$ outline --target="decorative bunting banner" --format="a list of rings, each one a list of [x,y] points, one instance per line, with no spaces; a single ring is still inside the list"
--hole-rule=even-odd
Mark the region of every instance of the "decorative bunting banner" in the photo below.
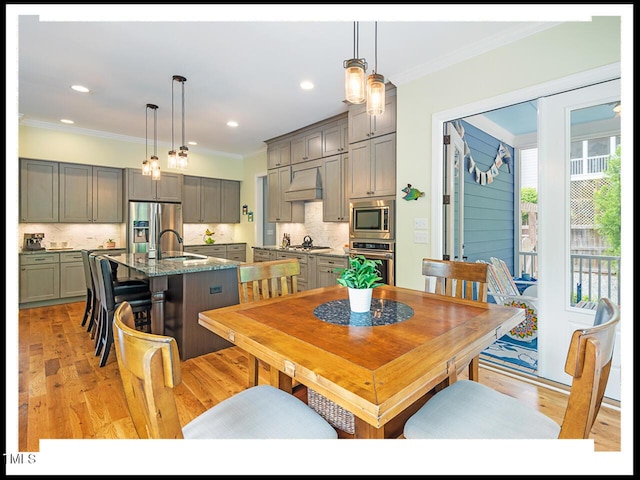
[[[511,164],[511,155],[508,149],[500,142],[493,164],[485,172],[481,171],[472,157],[470,150],[466,141],[464,138],[464,128],[460,122],[461,121],[455,121],[454,127],[464,142],[464,154],[465,158],[468,158],[468,172],[473,175],[474,175],[476,183],[483,185],[487,185],[492,183],[495,177],[499,176],[499,168],[504,164],[506,164],[509,173],[511,173],[510,162]]]

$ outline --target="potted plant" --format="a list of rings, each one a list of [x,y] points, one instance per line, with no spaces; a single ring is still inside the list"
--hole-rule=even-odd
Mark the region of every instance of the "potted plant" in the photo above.
[[[106,240],[105,244],[106,248],[115,248],[116,244],[115,240],[111,238],[110,238]]]
[[[381,260],[368,259],[361,255],[357,255],[349,258],[349,267],[341,269],[335,269],[338,274],[337,283],[348,288],[351,312],[368,312],[371,307],[372,289],[383,284],[379,282],[382,278],[379,273],[378,266],[382,264]]]

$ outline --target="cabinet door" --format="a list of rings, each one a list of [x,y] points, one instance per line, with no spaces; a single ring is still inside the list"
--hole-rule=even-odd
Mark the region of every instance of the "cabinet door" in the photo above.
[[[396,133],[370,139],[371,145],[371,185],[372,195],[377,196],[381,196],[394,195],[396,190]]]
[[[55,162],[27,159],[21,158],[20,163],[20,222],[38,223],[59,222],[59,164]]]
[[[93,166],[93,217],[92,221],[98,223],[122,223],[123,219],[123,176],[122,169],[98,166]]]
[[[93,170],[91,165],[59,163],[59,168],[59,221],[71,223],[85,223],[93,221]]]
[[[220,218],[221,223],[240,223],[240,182],[232,180],[222,180],[221,209],[220,213],[221,219]]]
[[[20,303],[24,303],[47,300],[58,299],[60,294],[60,265],[57,261],[56,263],[47,263],[35,265],[24,265],[20,267]]]
[[[371,156],[370,151],[371,149],[369,140],[350,145],[350,151],[349,155],[350,159],[349,194],[349,198],[359,198],[371,196],[372,192],[370,187],[371,167],[370,158]]]
[[[291,164],[294,164],[302,162],[306,160],[306,150],[305,135],[300,135],[295,137],[291,141]]]
[[[396,95],[389,95],[388,92],[385,98],[385,110],[383,114],[384,115],[371,117],[372,125],[372,136],[380,136],[396,132]]]
[[[370,117],[366,112],[366,104],[360,104],[358,105],[352,105],[349,107],[348,118],[348,127],[349,143],[353,143],[368,139],[371,135],[371,122]]]
[[[201,182],[199,177],[185,175],[183,178],[183,223],[201,223]]]
[[[226,246],[227,254],[227,259],[243,262],[247,261],[246,260],[246,244],[235,244]]]
[[[335,272],[336,269],[341,268],[346,268],[348,265],[348,260],[345,258],[332,257],[319,255],[316,259],[316,288],[331,286],[336,284],[339,274]]]
[[[267,218],[268,222],[275,222],[279,221],[280,185],[279,187],[280,178],[279,169],[268,170],[267,179],[267,199],[268,203],[267,208]]]
[[[76,297],[81,296],[85,296],[87,292],[86,282],[85,282],[83,261],[78,262],[68,262],[60,263],[60,298]]]
[[[137,169],[127,169],[126,171],[128,188],[128,200],[143,201],[155,201],[155,185],[158,181],[152,180],[151,176],[147,176],[143,175],[141,170]],[[163,173],[161,177],[165,177]]]
[[[291,149],[290,140],[287,140],[268,145],[268,168],[270,169],[288,165],[291,163]]]
[[[174,173],[166,173],[162,172],[160,181],[152,181],[155,183],[156,193],[155,198],[157,201],[176,202],[182,202],[182,195],[183,175]]]
[[[205,223],[221,223],[221,200],[222,192],[220,179],[206,178],[201,178],[201,191],[200,202],[201,218],[200,222]]]
[[[348,214],[347,184],[346,179],[347,174],[346,170],[348,163],[348,155],[337,155],[326,158],[324,162],[323,183],[323,221],[328,222],[344,222],[349,221]]]
[[[309,133],[305,137],[305,144],[306,156],[305,160],[311,160],[323,157],[322,156],[322,129],[318,129]]]

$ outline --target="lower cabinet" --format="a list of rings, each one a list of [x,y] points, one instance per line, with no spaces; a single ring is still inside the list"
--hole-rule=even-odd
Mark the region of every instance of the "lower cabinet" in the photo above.
[[[271,261],[276,259],[276,252],[272,250],[255,247],[253,249],[253,262]]]
[[[66,253],[60,253],[60,298],[65,298],[82,296],[86,295],[87,290],[84,272],[84,267],[81,252],[70,252]]]
[[[20,255],[19,299],[20,303],[25,303],[59,299],[60,295],[60,259],[58,253],[42,253],[44,254]]]
[[[339,274],[335,272],[336,269],[341,268],[346,268],[348,265],[348,258],[343,258],[335,256],[321,255],[315,255],[315,284],[314,288],[317,288],[331,286],[336,284]]]
[[[309,289],[308,282],[309,275],[308,274],[308,259],[309,255],[306,253],[282,252],[278,251],[280,252],[276,252],[276,259],[288,259],[293,258],[298,260],[300,264],[300,274],[297,281],[298,291],[303,291]]]
[[[239,243],[237,244],[200,245],[192,246],[188,246],[184,248],[184,252],[197,254],[243,262],[246,261],[246,243]]]

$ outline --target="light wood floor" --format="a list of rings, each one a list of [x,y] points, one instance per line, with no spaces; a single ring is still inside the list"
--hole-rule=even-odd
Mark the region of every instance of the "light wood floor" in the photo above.
[[[19,311],[18,406],[18,446],[20,452],[39,452],[39,439],[120,439],[137,437],[125,403],[114,350],[104,368],[99,368],[99,357],[94,356],[93,343],[84,327],[80,326],[85,303],[81,302]],[[247,376],[247,359],[242,351],[234,347],[185,361],[182,365],[183,382],[177,389],[177,402],[181,420],[184,424],[219,402],[245,388]],[[566,396],[562,393],[493,371],[481,367],[480,374],[481,382],[530,404],[560,423],[566,404]],[[620,410],[602,407],[592,431],[596,451],[621,451]],[[261,374],[261,383],[267,381],[268,376],[264,370]]]

